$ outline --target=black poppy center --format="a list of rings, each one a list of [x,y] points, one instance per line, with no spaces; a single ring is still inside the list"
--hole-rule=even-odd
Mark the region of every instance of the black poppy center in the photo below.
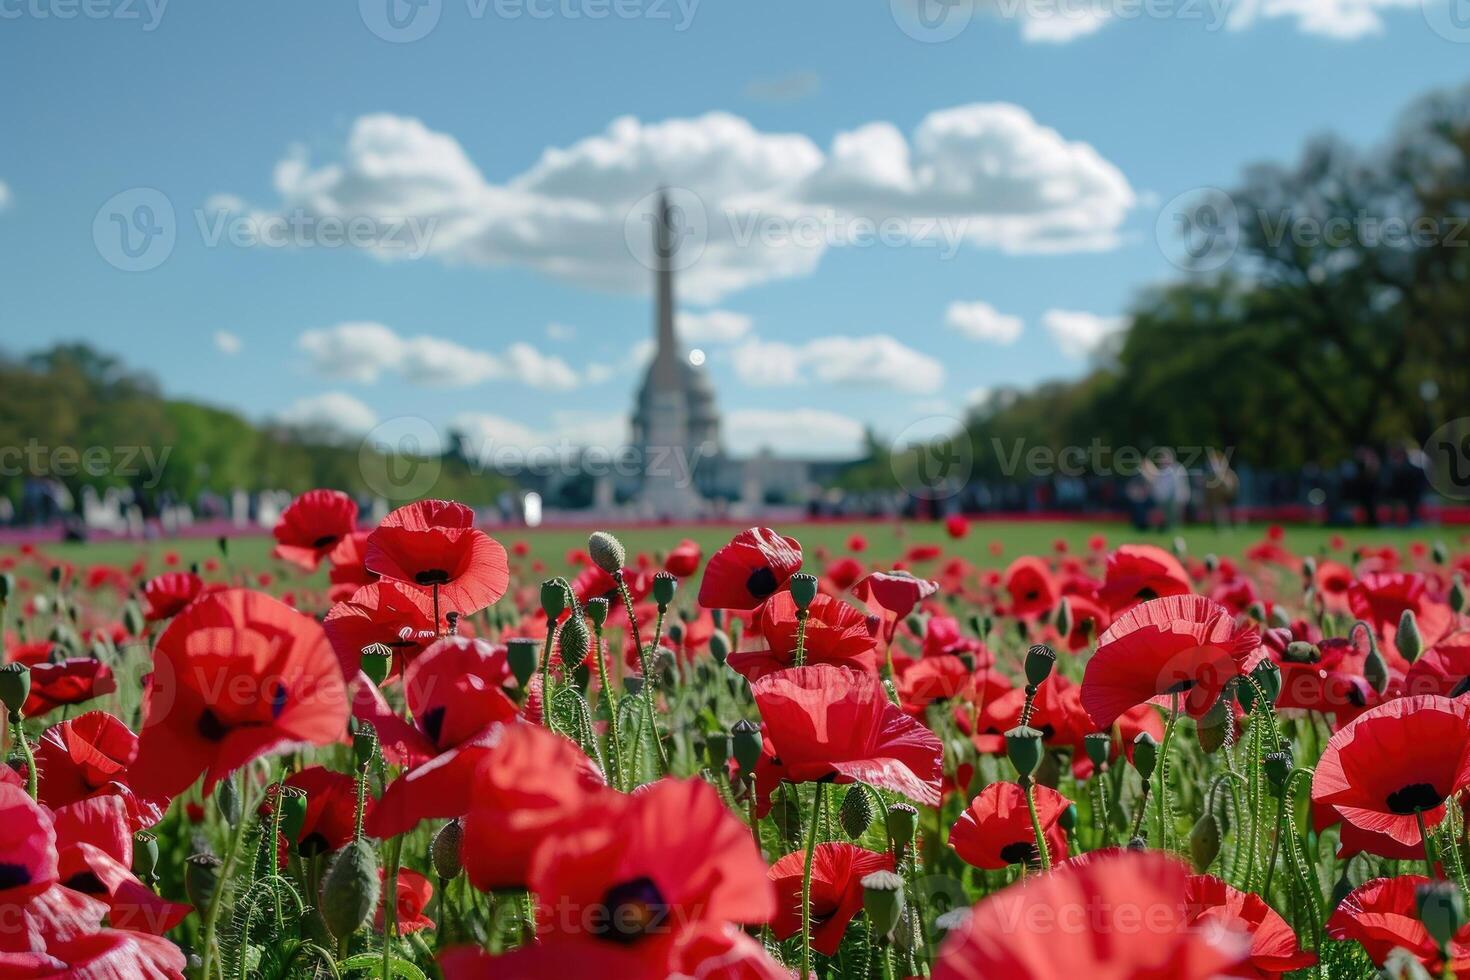
[[[417,584],[426,586],[433,585],[443,585],[451,582],[451,576],[448,571],[441,569],[425,569],[414,574],[414,579]]]
[[[1028,601],[1034,602],[1039,598],[1040,594],[1039,590],[1033,589],[1028,591],[1024,594],[1024,598]]]
[[[313,549],[324,549],[336,543],[340,538],[335,535],[325,535],[316,539],[313,543]]]
[[[1441,804],[1444,798],[1433,786],[1427,783],[1416,783],[1407,785],[1388,795],[1386,802],[1390,812],[1400,815],[1410,815],[1420,811],[1425,811],[1433,809]]]
[[[434,744],[438,745],[442,730],[446,709],[443,705],[429,709],[420,716],[420,726]]]
[[[1166,689],[1163,693],[1168,694],[1181,694],[1193,689],[1197,684],[1197,680],[1190,678],[1186,678],[1178,681]]]
[[[29,869],[23,865],[8,863],[0,863],[0,892],[13,888],[30,884],[32,879]]]
[[[1470,692],[1470,675],[1467,675],[1458,682],[1450,692],[1449,697],[1454,698],[1458,698]]]
[[[196,727],[199,734],[208,741],[218,742],[223,740],[229,732],[229,727],[214,713],[213,709],[206,707],[201,713],[197,722]]]
[[[1135,598],[1142,601],[1148,601],[1159,597],[1156,591],[1149,587],[1144,587],[1135,592]]]
[[[1039,856],[1034,841],[1028,840],[1014,842],[1003,847],[1000,852],[1001,857],[1007,864],[1031,864],[1039,861]]]
[[[108,889],[90,869],[78,873],[70,877],[63,883],[66,888],[88,895],[98,895],[107,893]]]
[[[747,590],[754,598],[763,599],[774,593],[779,585],[774,573],[768,566],[763,566],[752,571],[747,580],[746,585]]]
[[[649,877],[641,877],[612,886],[604,895],[602,904],[607,914],[606,929],[599,934],[599,938],[626,945],[635,942],[645,936],[660,931],[668,920],[670,910],[656,884]]]
[[[302,838],[298,845],[298,852],[305,857],[311,857],[325,853],[330,850],[330,843],[322,833],[314,832]]]

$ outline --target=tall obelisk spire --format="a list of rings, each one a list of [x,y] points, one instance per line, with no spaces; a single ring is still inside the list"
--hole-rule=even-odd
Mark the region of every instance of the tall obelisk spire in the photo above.
[[[680,354],[674,323],[673,258],[676,250],[674,222],[682,217],[682,213],[670,207],[667,193],[661,189],[658,197],[657,212],[654,218],[654,249],[656,265],[656,352],[651,377],[656,388],[665,391],[675,390],[680,384],[679,362]]]

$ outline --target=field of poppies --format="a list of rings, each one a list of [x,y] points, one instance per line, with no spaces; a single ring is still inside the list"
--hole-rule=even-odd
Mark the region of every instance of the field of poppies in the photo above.
[[[225,541],[197,561],[151,553],[95,563],[34,546],[0,553],[0,697],[9,713],[0,783],[0,976],[23,978],[709,978],[1128,978],[1449,976],[1470,969],[1465,795],[1470,789],[1470,555],[1458,533],[1424,533],[1397,546],[1333,535],[1301,554],[1273,527],[1232,556],[1192,553],[1183,541],[1058,543],[982,568],[968,556],[977,532],[954,518],[943,540],[879,552],[858,535],[814,547],[778,530],[751,527],[710,546],[675,534],[640,552],[602,531],[557,556],[489,536],[457,502],[421,500],[366,528],[348,495],[316,489],[283,513],[268,561]]]

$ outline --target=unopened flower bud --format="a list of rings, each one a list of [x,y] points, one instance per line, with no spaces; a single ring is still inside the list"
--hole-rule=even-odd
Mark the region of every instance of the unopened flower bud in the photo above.
[[[743,719],[733,725],[731,731],[732,752],[739,765],[741,772],[747,775],[753,773],[762,753],[762,736],[758,725],[749,720]]]
[[[731,650],[729,636],[721,630],[717,629],[712,632],[709,641],[710,652],[716,662],[723,665],[726,661]]]
[[[214,854],[200,853],[186,858],[184,878],[185,890],[190,902],[198,909],[208,908],[219,885],[219,873],[223,862]]]
[[[1213,573],[1219,568],[1219,558],[1213,553],[1207,553],[1202,560],[1205,568],[1208,572]]]
[[[1040,765],[1042,753],[1042,732],[1029,726],[1019,726],[1006,732],[1005,737],[1008,757],[1020,776],[1029,778]]]
[[[1065,831],[1070,834],[1075,830],[1078,814],[1077,808],[1075,802],[1065,808],[1058,819],[1058,825]]]
[[[1453,580],[1449,594],[1449,605],[1456,614],[1463,614],[1466,610],[1468,597],[1464,581],[1457,575]]]
[[[1402,612],[1394,639],[1395,646],[1398,651],[1408,662],[1412,663],[1416,661],[1423,651],[1423,639],[1413,610],[1405,608]]]
[[[818,590],[818,581],[816,577],[808,573],[795,573],[790,579],[789,588],[797,609],[806,610],[815,598]]]
[[[609,575],[615,575],[621,571],[626,563],[626,552],[621,542],[611,533],[604,531],[597,531],[590,535],[588,541],[588,552],[594,564]]]
[[[879,870],[865,876],[859,881],[863,889],[864,910],[875,933],[886,939],[892,932],[902,916],[904,908],[903,879],[894,872]]]
[[[1263,768],[1272,786],[1278,793],[1282,790],[1291,771],[1293,763],[1291,754],[1286,750],[1267,753],[1262,760]]]
[[[1039,687],[1050,675],[1056,663],[1057,653],[1050,647],[1043,644],[1037,644],[1030,647],[1025,658],[1024,668],[1028,684],[1034,687]]]
[[[587,655],[590,645],[590,636],[586,622],[577,609],[573,608],[572,614],[562,626],[558,636],[558,648],[561,660],[565,669],[570,671],[579,666]]]
[[[4,705],[12,719],[19,717],[21,711],[29,696],[31,687],[30,667],[22,663],[10,662],[0,666],[0,702]]]
[[[678,582],[677,578],[667,571],[659,571],[653,576],[652,594],[656,604],[662,609],[666,609],[673,601],[677,588]]]
[[[1287,661],[1295,663],[1314,663],[1320,660],[1320,653],[1316,645],[1305,641],[1292,641],[1287,646],[1284,657]]]
[[[124,608],[122,620],[127,634],[134,637],[141,636],[145,628],[146,622],[143,612],[135,601],[129,600]]]
[[[363,648],[361,652],[360,665],[363,672],[376,686],[381,686],[391,672],[393,657],[393,650],[384,644],[374,643]]]
[[[1192,860],[1197,873],[1204,874],[1218,855],[1221,844],[1221,831],[1218,821],[1213,813],[1205,812],[1191,829],[1188,841]]]
[[[1063,637],[1069,636],[1072,631],[1073,622],[1072,617],[1071,603],[1067,597],[1063,597],[1056,608],[1055,622],[1058,633]]]
[[[235,780],[231,778],[220,781],[215,790],[215,802],[224,820],[231,826],[235,826],[241,818],[242,804]]]
[[[900,851],[912,843],[916,835],[918,826],[918,810],[907,803],[898,803],[890,806],[886,814],[885,820],[888,833]]]
[[[1145,782],[1151,779],[1158,757],[1159,743],[1148,731],[1141,731],[1134,739],[1132,761],[1133,765]]]
[[[452,636],[458,634],[458,624],[460,616],[459,612],[452,610],[445,613],[446,626],[448,634]]]
[[[1264,658],[1251,672],[1251,676],[1270,704],[1274,704],[1276,699],[1280,692],[1282,683],[1280,668],[1272,661]]]
[[[15,581],[13,575],[7,572],[0,575],[0,603],[8,602],[9,598],[15,592]]]
[[[1214,702],[1196,724],[1196,735],[1201,748],[1208,754],[1214,754],[1222,747],[1233,730],[1233,722],[1227,698],[1221,697]]]
[[[320,885],[319,907],[323,920],[332,936],[340,941],[349,937],[367,921],[377,907],[380,889],[379,870],[376,856],[365,840],[359,839],[347,844],[332,862]]]
[[[521,690],[525,690],[536,669],[539,657],[538,643],[532,638],[515,637],[506,640],[508,665]]]
[[[277,805],[281,807],[280,820],[281,834],[289,841],[294,841],[298,838],[305,823],[307,811],[307,793],[298,787],[282,786],[277,795]]]
[[[1314,581],[1318,566],[1315,557],[1308,556],[1303,559],[1302,566],[1302,571],[1304,579],[1309,582]]]
[[[860,839],[872,822],[874,814],[869,794],[862,784],[854,784],[848,788],[839,809],[839,822],[845,834],[853,840]]]
[[[1442,540],[1437,540],[1432,544],[1431,557],[1434,563],[1438,565],[1443,565],[1448,562],[1449,554],[1448,550],[1445,544]]]
[[[431,859],[437,875],[442,881],[448,881],[457,877],[462,869],[461,849],[464,835],[462,825],[457,818],[445,824],[435,835],[431,844]]]
[[[1257,622],[1265,622],[1267,614],[1265,605],[1261,601],[1257,600],[1249,604],[1246,611],[1246,615],[1251,619]]]
[[[565,582],[559,578],[553,578],[543,582],[540,588],[540,603],[549,623],[554,623],[567,607],[568,594],[569,590]]]
[[[1273,627],[1278,628],[1290,628],[1291,624],[1290,618],[1284,607],[1276,605],[1271,608],[1268,617],[1269,624]]]
[[[905,626],[912,635],[920,640],[925,639],[927,632],[927,620],[925,616],[918,612],[914,612],[905,617]]]
[[[378,739],[375,731],[371,724],[361,724],[353,734],[353,750],[354,762],[359,770],[365,770],[373,760],[378,748]]]
[[[1106,768],[1111,756],[1112,744],[1112,735],[1108,732],[1094,732],[1085,735],[1083,741],[1086,754],[1093,764],[1095,771],[1099,772]]]
[[[705,755],[707,767],[714,773],[723,774],[726,770],[728,761],[732,754],[730,737],[724,733],[718,732],[709,736],[705,744]]]
[[[152,832],[140,831],[134,835],[132,870],[139,879],[148,882],[156,881],[156,870],[159,857],[159,849],[157,837]]]
[[[1444,950],[1467,920],[1462,894],[1454,881],[1428,881],[1418,886],[1415,893],[1418,915],[1426,930],[1436,943],[1440,950]]]

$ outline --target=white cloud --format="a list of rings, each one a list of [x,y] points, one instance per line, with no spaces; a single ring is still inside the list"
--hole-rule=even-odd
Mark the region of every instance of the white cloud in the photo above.
[[[989,304],[982,301],[950,303],[946,311],[946,324],[971,339],[1005,345],[1013,344],[1020,336],[1025,325],[1021,317],[1001,313]]]
[[[724,438],[728,448],[735,456],[747,456],[768,448],[775,454],[804,457],[852,458],[858,454],[862,444],[864,427],[858,420],[830,411],[814,409],[752,409],[731,411],[724,422]]]
[[[747,385],[768,387],[797,385],[805,382],[809,376],[821,382],[838,385],[870,386],[908,392],[927,393],[944,385],[945,370],[940,362],[905,345],[887,334],[857,337],[835,336],[814,339],[799,346],[753,338],[733,350],[732,362],[738,378]]]
[[[330,392],[300,399],[279,414],[278,420],[290,426],[332,434],[359,435],[367,432],[377,424],[377,416],[373,409],[351,395],[341,392]]]
[[[713,309],[700,313],[681,312],[677,317],[676,325],[681,338],[689,343],[700,344],[727,344],[740,340],[749,334],[752,324],[751,318],[747,315],[719,309]]]
[[[308,330],[298,339],[298,346],[309,355],[314,369],[322,376],[366,384],[375,383],[385,373],[396,372],[408,382],[423,386],[465,387],[491,380],[518,380],[531,387],[546,390],[565,390],[577,385],[577,373],[558,357],[544,354],[524,342],[513,343],[503,355],[474,350],[449,340],[425,335],[403,338],[389,327],[373,322],[345,322],[332,327]]]
[[[577,449],[592,447],[614,450],[624,445],[628,434],[626,420],[616,414],[601,412],[556,411],[551,413],[551,427],[539,429],[496,415],[485,413],[463,413],[451,419],[449,427],[464,436],[468,454],[492,464],[510,465],[521,459],[529,463],[536,461],[530,454],[534,453],[545,461],[564,458]]]
[[[568,341],[575,338],[576,332],[574,327],[556,322],[550,322],[546,328],[546,334],[549,339],[561,341]]]
[[[1051,309],[1042,314],[1042,323],[1063,355],[1073,358],[1083,358],[1095,352],[1103,342],[1126,327],[1129,318],[1122,316],[1102,316],[1088,312]]]
[[[965,395],[964,401],[967,408],[971,408],[981,406],[990,399],[993,389],[987,386],[978,386],[968,390]]]
[[[6,210],[10,205],[12,201],[12,196],[9,187],[4,181],[0,181],[0,211]]]
[[[874,123],[838,135],[827,153],[805,135],[762,132],[744,118],[721,112],[651,123],[621,116],[601,132],[563,147],[549,147],[530,168],[502,183],[488,181],[452,135],[431,130],[417,119],[388,114],[364,115],[355,121],[339,160],[315,163],[298,149],[277,164],[274,179],[280,211],[345,219],[368,218],[384,228],[411,220],[427,233],[422,250],[445,261],[489,266],[518,265],[589,287],[621,291],[645,291],[651,282],[649,194],[658,186],[669,186],[688,232],[681,258],[680,290],[702,304],[762,282],[810,274],[827,249],[851,240],[854,223],[896,222],[908,239],[955,249],[967,244],[1018,252],[1110,248],[1135,199],[1126,178],[1086,143],[1068,141],[1013,104],[971,104],[929,114],[908,138],[890,123]],[[408,253],[375,245],[373,253],[390,260]]]
[[[243,347],[243,343],[239,336],[229,331],[219,330],[214,333],[213,340],[217,349],[224,354],[232,356],[238,354]]]

